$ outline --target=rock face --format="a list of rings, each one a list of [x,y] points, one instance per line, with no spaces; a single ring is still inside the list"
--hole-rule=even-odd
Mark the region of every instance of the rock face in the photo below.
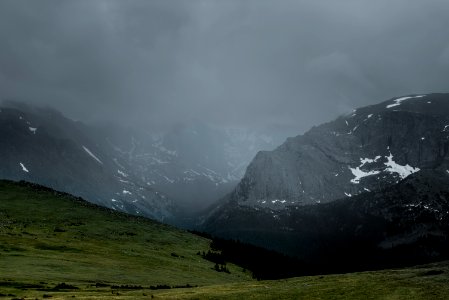
[[[305,134],[289,139],[274,151],[259,152],[249,166],[244,177],[233,194],[232,199],[243,205],[281,209],[288,205],[307,204],[330,202],[343,197],[350,197],[364,192],[377,190],[398,182],[421,169],[437,167],[447,159],[449,137],[449,94],[432,94],[397,98],[379,104],[358,109],[348,116],[341,117],[332,122],[315,127]]]
[[[244,177],[236,188],[212,210],[202,225],[202,229],[216,235],[229,238],[237,238],[311,261],[333,262],[352,257],[359,259],[360,265],[368,266],[370,261],[380,264],[392,265],[394,261],[404,261],[415,262],[444,256],[448,249],[449,207],[449,166],[448,161],[449,139],[449,94],[429,94],[395,98],[379,104],[358,109],[351,114],[314,128],[303,135],[288,139],[283,145],[273,151],[259,152],[249,166]],[[409,257],[403,253],[404,248],[409,252]]]
[[[164,194],[148,186],[133,174],[126,171],[129,167],[125,161],[119,161],[109,153],[95,137],[94,130],[80,123],[66,118],[58,112],[50,109],[40,109],[17,104],[2,107],[0,114],[0,178],[14,180],[24,180],[40,184],[79,196],[97,204],[137,215],[142,215],[160,220],[170,219],[174,216],[176,209],[172,201]]]

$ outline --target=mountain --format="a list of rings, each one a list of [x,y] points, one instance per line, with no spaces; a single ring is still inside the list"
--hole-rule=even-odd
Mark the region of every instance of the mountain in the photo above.
[[[288,139],[285,143],[273,151],[259,152],[248,167],[246,174],[234,191],[221,201],[204,222],[203,229],[219,236],[237,238],[303,258],[327,261],[326,257],[335,262],[344,252],[353,255],[363,253],[360,264],[368,265],[367,258],[383,257],[383,263],[405,255],[395,251],[401,247],[410,248],[410,261],[427,258],[444,256],[443,249],[447,249],[449,182],[448,150],[449,146],[449,94],[427,94],[396,98],[374,105],[358,109],[333,121],[313,128],[303,135]]]
[[[132,128],[116,124],[86,124],[67,118],[54,109],[36,107],[16,102],[4,102],[0,114],[0,179],[25,180],[41,184],[85,198],[94,203],[133,214],[141,215],[167,222],[185,225],[191,217],[231,191],[243,176],[245,168],[259,149],[271,149],[280,144],[280,139],[283,135],[273,131],[268,134],[235,128],[218,128],[199,122],[180,124],[163,134],[154,134],[147,128]]]
[[[447,94],[432,94],[397,98],[379,104],[358,109],[349,115],[341,117],[332,122],[313,128],[303,135],[288,139],[282,146],[271,152],[259,152],[249,166],[245,175],[235,192],[234,198],[241,203],[254,206],[280,208],[288,204],[308,204],[333,201],[342,197],[349,197],[370,190],[375,190],[397,182],[420,169],[437,167],[447,160],[449,123],[449,103]]]
[[[172,201],[164,194],[152,188],[132,174],[126,174],[124,170],[129,169],[125,161],[119,161],[109,155],[108,149],[104,149],[95,137],[93,129],[81,123],[68,119],[56,110],[32,107],[18,103],[9,103],[0,109],[0,178],[14,180],[25,180],[37,183],[85,198],[92,202],[103,206],[133,214],[142,215],[160,220],[172,218],[176,212],[176,208]]]
[[[279,144],[283,135],[275,132],[263,133],[237,128],[219,128],[196,121],[186,123],[176,125],[165,133],[154,134],[149,131],[115,126],[112,131],[110,126],[100,128],[96,140],[101,144],[103,149],[108,149],[110,156],[128,165],[124,172],[133,174],[148,186],[161,191],[170,197],[180,208],[184,215],[193,214],[204,209],[231,191],[243,176],[247,166],[259,149],[273,149]]]

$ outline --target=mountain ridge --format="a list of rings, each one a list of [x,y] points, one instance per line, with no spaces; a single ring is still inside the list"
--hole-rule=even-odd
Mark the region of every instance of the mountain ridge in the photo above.
[[[2,107],[0,114],[0,121],[1,125],[0,134],[1,138],[0,157],[2,164],[0,171],[0,177],[6,179],[31,181],[86,198],[94,203],[135,214],[141,214],[161,220],[172,216],[174,212],[174,206],[167,197],[157,191],[147,187],[136,178],[132,181],[125,181],[117,170],[121,169],[106,154],[89,134],[89,128],[83,124],[66,118],[61,114],[53,110],[33,108],[27,109],[8,108]]]
[[[182,226],[192,223],[191,219],[196,213],[233,189],[243,174],[242,170],[258,148],[272,148],[276,140],[272,136],[241,129],[229,129],[217,128],[198,122],[179,126],[163,134],[152,134],[145,128],[135,128],[122,126],[118,123],[98,124],[87,124],[67,118],[60,112],[51,108],[35,106],[13,101],[3,101],[0,110],[0,161],[3,165],[0,169],[0,179],[27,180],[80,196],[94,203],[136,215],[141,215]]]
[[[449,118],[442,111],[449,111],[446,94],[431,94],[420,98],[420,102],[413,104],[411,98],[405,100],[399,105],[387,108],[391,103],[395,104],[395,98],[378,104],[355,110],[352,114],[340,117],[333,121],[314,127],[303,135],[290,138],[273,152],[259,152],[247,169],[247,173],[234,191],[234,196],[239,202],[254,205],[275,207],[288,202],[308,204],[324,201],[331,201],[340,197],[362,193],[364,189],[375,190],[376,186],[395,183],[421,168],[431,167],[447,158],[448,148],[446,128],[449,123]]]
[[[370,260],[382,266],[392,266],[396,261],[405,263],[405,258],[401,260],[402,250],[411,254],[408,263],[412,264],[422,260],[444,259],[447,247],[449,186],[448,148],[449,144],[449,94],[429,94],[398,97],[370,106],[358,109],[333,121],[314,127],[303,135],[288,139],[283,145],[270,152],[259,152],[248,168],[245,176],[233,192],[226,197],[204,218],[201,229],[214,235],[226,238],[238,239],[317,263],[324,261],[337,270],[345,270],[345,266],[337,263],[354,257],[362,267],[370,267]],[[429,214],[422,219],[420,209]],[[441,210],[445,213],[437,216],[434,210]],[[366,237],[360,236],[359,232],[365,232]],[[412,192],[409,185],[416,189]],[[330,249],[339,249],[332,253]],[[408,221],[400,222],[401,218]]]

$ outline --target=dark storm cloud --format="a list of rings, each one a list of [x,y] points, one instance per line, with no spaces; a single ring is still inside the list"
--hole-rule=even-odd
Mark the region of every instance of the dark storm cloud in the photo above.
[[[449,2],[441,0],[319,1],[269,1],[265,0],[239,1],[185,1],[165,0],[155,1],[73,0],[69,1],[53,0],[1,0],[0,5],[0,96],[53,105],[74,118],[92,120],[108,118],[160,127],[193,118],[224,125],[263,126],[270,124],[293,126],[302,130],[359,106],[374,103],[397,95],[448,90],[449,62]]]

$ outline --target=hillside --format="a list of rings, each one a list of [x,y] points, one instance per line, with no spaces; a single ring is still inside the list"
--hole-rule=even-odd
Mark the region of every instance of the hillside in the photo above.
[[[335,300],[385,299],[408,300],[416,300],[420,299],[431,300],[446,300],[449,293],[449,266],[448,262],[426,265],[412,268],[387,270],[381,271],[305,277],[293,278],[284,280],[270,281],[249,282],[195,288],[190,291],[182,290],[158,291],[155,295],[155,299],[293,299],[316,300],[330,299]]]
[[[250,272],[242,272],[242,268],[227,264],[230,273],[215,271],[213,263],[196,254],[200,251],[208,251],[210,244],[210,240],[140,217],[132,216],[91,204],[80,199],[39,186],[26,183],[15,183],[8,181],[0,181],[0,293],[4,295],[15,294],[19,296],[38,297],[58,291],[57,285],[63,283],[80,289],[107,289],[110,294],[111,286],[166,287],[208,285],[251,280]],[[59,286],[63,291],[65,286]]]
[[[126,161],[118,159],[99,143],[93,133],[95,129],[84,124],[70,119],[64,116],[59,112],[52,109],[35,107],[13,102],[9,104],[2,103],[0,110],[0,179],[15,180],[23,180],[40,184],[81,197],[93,203],[132,214],[144,216],[159,220],[172,218],[176,211],[176,206],[170,198],[159,191],[152,188],[134,174],[127,172],[130,168]]]
[[[290,206],[283,210],[260,209],[246,206],[240,207],[235,204],[227,206],[226,217],[217,214],[207,225],[206,229],[216,235],[228,238],[235,238],[297,257],[304,261],[303,269],[310,274],[325,272],[340,272],[357,271],[411,265],[449,258],[447,254],[449,249],[448,237],[449,227],[449,189],[447,183],[449,179],[448,173],[425,170],[412,175],[398,184],[380,191],[361,194],[350,198],[344,198],[330,203],[301,206]]]

